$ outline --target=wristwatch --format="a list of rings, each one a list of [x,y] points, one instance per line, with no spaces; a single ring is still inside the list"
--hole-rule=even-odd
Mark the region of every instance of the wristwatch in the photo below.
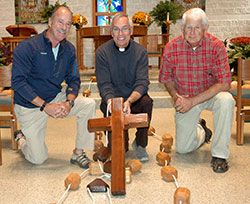
[[[68,100],[67,98],[66,102],[70,102],[69,103],[72,108],[74,105],[74,101],[72,100]]]
[[[41,113],[42,112],[47,104],[47,102],[45,100],[44,102],[40,108]]]

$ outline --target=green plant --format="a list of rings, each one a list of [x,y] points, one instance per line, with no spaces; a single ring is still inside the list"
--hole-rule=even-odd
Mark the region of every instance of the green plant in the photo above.
[[[161,1],[154,7],[152,11],[149,12],[149,13],[152,18],[153,19],[151,23],[155,22],[158,26],[161,26],[166,22],[168,13],[169,13],[169,20],[170,20],[174,23],[176,23],[176,20],[180,18],[181,11],[183,7],[180,5],[176,5],[172,2],[170,2],[167,0],[163,1]]]
[[[55,4],[56,5],[50,5],[46,6],[42,12],[41,11],[41,16],[44,20],[43,23],[47,23],[49,18],[51,17],[53,11],[56,7],[63,6],[68,8],[66,4],[66,2],[65,2],[62,4],[60,4],[57,0]]]
[[[6,44],[2,42],[0,44],[0,66],[6,66],[12,63],[12,59],[11,55],[10,46],[9,44]]]

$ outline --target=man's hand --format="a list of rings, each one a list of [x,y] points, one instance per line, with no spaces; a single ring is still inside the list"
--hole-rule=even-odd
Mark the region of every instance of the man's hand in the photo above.
[[[130,109],[131,104],[127,99],[124,103],[123,113],[124,112],[126,114],[130,114],[131,112],[131,107]]]
[[[108,99],[107,101],[107,105],[109,113],[111,113],[111,99]]]
[[[58,103],[61,107],[61,111],[58,115],[59,118],[63,118],[67,116],[69,114],[72,107],[71,106],[69,103],[70,102],[64,101],[66,102],[58,102],[57,105]]]
[[[179,113],[184,113],[189,111],[193,106],[193,103],[192,98],[191,98],[186,95],[179,95],[177,92],[176,95],[177,98],[175,102],[175,107],[176,111],[181,112]]]
[[[49,103],[45,106],[44,111],[49,115],[54,118],[62,118],[66,117],[69,113],[71,109],[71,107],[69,103],[67,102],[57,102],[59,103],[49,104]]]

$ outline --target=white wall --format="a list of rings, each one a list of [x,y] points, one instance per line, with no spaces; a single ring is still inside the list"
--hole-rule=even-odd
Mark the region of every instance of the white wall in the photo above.
[[[240,36],[250,36],[250,0],[206,0],[206,12],[208,16],[210,25],[209,32],[217,37],[222,40],[229,38]],[[15,15],[14,0],[0,0],[0,37],[10,36],[8,32],[5,29],[6,26],[15,24]],[[58,0],[61,4],[65,2],[71,9],[74,14],[81,14],[85,16],[88,20],[87,26],[92,26],[92,0]],[[148,12],[161,0],[127,0],[127,11],[128,15],[132,17],[135,12],[140,11]],[[91,39],[84,39],[84,60],[86,66],[93,66],[93,47]],[[174,38],[180,34],[180,20],[178,20],[176,24],[171,26],[171,34],[170,39]],[[160,28],[155,25],[151,25],[149,29],[149,33],[160,33]],[[68,38],[75,45],[75,30],[72,26],[71,32]],[[38,32],[42,31],[48,26],[43,24],[33,24]],[[49,4],[54,4],[57,0],[49,0]]]

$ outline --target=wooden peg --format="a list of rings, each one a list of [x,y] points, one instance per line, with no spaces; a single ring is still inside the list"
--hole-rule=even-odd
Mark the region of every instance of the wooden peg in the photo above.
[[[148,129],[148,132],[147,133],[148,133],[148,136],[153,136],[154,134],[152,134],[155,133],[155,129],[151,126]],[[154,132],[152,133],[152,132]]]
[[[87,185],[87,189],[88,187],[90,191],[94,193],[103,192],[107,192],[107,188],[109,188],[109,185],[100,178],[96,178],[96,179]]]
[[[94,152],[98,152],[96,151],[100,149],[103,147],[104,147],[104,146],[103,142],[99,140],[95,140],[94,143]]]
[[[164,141],[169,142],[172,146],[173,144],[173,137],[169,134],[166,134],[162,135],[162,139],[163,143]]]
[[[103,173],[101,169],[102,168],[103,170],[103,164],[104,163],[100,162],[101,167],[100,169],[99,162],[93,162],[95,161],[89,163],[89,171],[91,175],[102,175]]]
[[[96,82],[96,76],[92,76],[90,79],[91,82]]]
[[[104,172],[107,173],[111,174],[111,160],[110,160],[104,163]]]
[[[85,97],[89,97],[91,93],[91,90],[87,89],[83,91],[83,96]]]
[[[168,153],[170,152],[171,148],[172,145],[168,142],[164,141],[160,144],[160,151],[163,152],[161,151]]]
[[[171,181],[175,181],[173,177],[173,174],[177,180],[178,174],[177,170],[173,167],[169,166],[164,166],[163,168],[162,166],[161,172],[161,176],[165,179],[170,182]]]
[[[166,164],[166,160],[168,165],[169,163],[170,165],[171,160],[171,156],[165,152],[159,152],[156,156],[156,160],[158,161],[160,165],[165,166]]]
[[[132,172],[130,168],[129,167],[125,169],[125,173],[126,183],[131,183],[132,179]]]
[[[101,147],[103,148],[98,149],[94,155],[93,156],[93,160],[95,161],[100,160],[100,161],[104,162],[109,158],[111,154],[109,148],[105,147]]]
[[[142,164],[139,160],[135,159],[133,159],[131,160],[126,163],[126,167],[129,167],[132,173],[132,174],[136,173],[136,172],[141,170],[142,168]]]
[[[95,140],[101,140],[103,135],[104,134],[100,131],[95,131]]]
[[[174,194],[174,204],[180,204],[178,203],[186,204],[190,204],[190,190],[186,188],[182,187],[178,187],[180,188],[177,188]]]
[[[75,173],[71,173],[65,180],[65,187],[68,188],[68,185],[71,184],[70,189],[71,190],[75,190],[79,187],[81,180],[81,176],[80,178],[79,174]]]

